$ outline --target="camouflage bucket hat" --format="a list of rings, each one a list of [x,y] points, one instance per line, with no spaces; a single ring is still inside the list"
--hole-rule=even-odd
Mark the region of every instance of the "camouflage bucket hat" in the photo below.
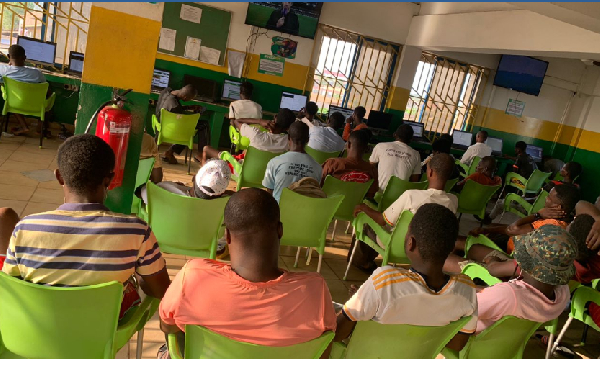
[[[565,230],[559,226],[551,225],[545,225],[530,233],[523,235],[514,237],[514,241],[515,247],[514,256],[521,269],[540,282],[552,285],[566,285],[575,273],[574,261],[577,256],[577,248],[575,239]]]

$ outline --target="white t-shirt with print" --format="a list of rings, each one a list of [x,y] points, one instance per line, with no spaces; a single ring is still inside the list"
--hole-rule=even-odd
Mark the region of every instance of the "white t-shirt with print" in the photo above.
[[[415,271],[389,266],[385,266],[377,269],[344,306],[343,310],[347,317],[354,321],[366,321],[371,320],[383,324],[407,324],[421,326],[443,326],[467,316],[473,316],[460,331],[466,333],[474,333],[477,323],[477,306],[476,287],[468,276],[461,274],[451,275],[447,284],[437,292],[429,288],[421,275]]]
[[[262,107],[257,103],[251,100],[236,100],[231,103],[229,107],[229,119],[241,119],[245,118],[252,119],[262,119]]]
[[[443,206],[456,213],[458,206],[458,198],[453,194],[447,193],[443,190],[433,189],[430,189],[423,190],[407,190],[383,212],[384,218],[389,225],[393,227],[404,210],[409,210],[414,214],[423,205],[429,203],[435,203]]]
[[[255,127],[243,123],[239,131],[241,135],[248,138],[250,142],[250,146],[260,150],[276,153],[284,152],[288,150],[288,134],[275,134],[262,131]]]
[[[322,168],[311,156],[305,153],[291,151],[271,159],[267,165],[262,185],[266,188],[273,190],[273,197],[279,202],[280,197],[283,189],[305,177],[311,177],[320,182],[322,175]]]
[[[412,174],[421,174],[421,164],[420,154],[414,149],[402,142],[398,141],[376,144],[370,157],[370,163],[378,163],[378,180],[380,188],[382,191],[386,188],[391,176],[395,176],[403,180],[408,180]]]

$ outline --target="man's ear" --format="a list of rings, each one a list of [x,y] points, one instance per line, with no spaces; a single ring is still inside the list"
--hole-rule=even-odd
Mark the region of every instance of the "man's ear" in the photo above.
[[[230,231],[226,228],[225,230],[225,234],[226,242],[228,245],[231,244],[231,235]]]
[[[55,169],[54,172],[55,176],[57,180],[61,186],[64,186],[64,180],[61,175],[59,169]]]
[[[111,173],[110,173],[108,177],[104,178],[103,182],[103,186],[107,188],[109,187],[115,175],[115,173],[113,172]]]
[[[281,239],[283,235],[283,224],[280,222],[279,221],[278,228],[278,239]]]
[[[405,250],[412,253],[416,251],[417,250],[417,246],[415,238],[411,235],[408,235],[406,239],[406,248]]]

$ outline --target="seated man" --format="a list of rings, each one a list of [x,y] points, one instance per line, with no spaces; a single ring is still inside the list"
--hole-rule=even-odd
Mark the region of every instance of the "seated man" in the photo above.
[[[451,149],[453,142],[453,140],[451,136],[447,134],[443,134],[431,144],[432,152],[426,159],[421,162],[421,167],[426,166],[433,156],[438,153],[444,153],[451,154]]]
[[[318,105],[312,101],[308,101],[305,108],[301,110],[300,114],[298,115],[298,119],[309,126],[309,128],[324,126],[323,125],[316,116],[318,112]]]
[[[323,185],[327,176],[330,175],[343,181],[364,183],[373,180],[373,182],[367,196],[372,198],[378,190],[377,175],[376,167],[363,159],[363,155],[368,151],[368,141],[369,135],[364,131],[360,130],[351,133],[348,139],[347,146],[347,158],[331,158],[325,161],[323,167],[321,185]]]
[[[278,262],[280,245],[279,241],[284,231],[280,218],[279,206],[270,194],[256,188],[248,188],[234,194],[225,207],[224,216],[227,242],[230,249],[231,265],[208,259],[191,259],[177,275],[165,295],[159,307],[161,329],[167,334],[174,333],[181,334],[187,324],[200,325],[234,340],[269,346],[287,346],[310,341],[336,328],[335,314],[330,293],[323,277],[317,273],[307,272],[289,272],[278,268]]]
[[[345,146],[345,141],[341,138],[337,132],[343,125],[344,117],[341,113],[335,111],[329,118],[326,126],[311,126],[309,130],[309,141],[308,146],[315,150],[326,152],[340,152],[344,150]]]
[[[463,155],[460,161],[461,163],[466,165],[470,165],[474,157],[478,157],[482,158],[492,155],[492,148],[485,144],[488,137],[488,132],[481,130],[476,135],[476,143],[468,147],[466,151]]]
[[[250,142],[250,146],[259,150],[277,153],[288,151],[288,137],[287,133],[289,128],[296,118],[293,112],[286,108],[282,108],[273,120],[249,119],[244,119],[230,120],[230,124],[236,128],[242,136],[247,137]],[[214,148],[206,145],[203,150],[202,166],[210,159],[219,158],[221,152]],[[267,131],[263,131],[252,125],[259,125],[267,129]],[[238,160],[242,160],[245,154],[234,157]]]
[[[528,179],[537,167],[533,159],[530,155],[526,153],[527,145],[524,141],[518,141],[515,145],[515,150],[516,158],[515,162],[512,167],[512,171],[522,176],[523,178]],[[516,184],[524,185],[517,180]]]
[[[568,283],[575,273],[574,261],[577,255],[577,248],[574,238],[561,227],[552,225],[545,225],[529,233],[515,237],[515,258],[521,270],[519,277],[508,282],[503,282],[487,288],[477,294],[478,312],[477,334],[505,316],[512,316],[538,322],[546,322],[557,318],[564,310],[570,300],[570,295]]]
[[[443,326],[467,316],[472,317],[447,346],[458,351],[462,349],[477,325],[476,287],[467,275],[458,274],[449,276],[443,273],[442,268],[444,261],[453,248],[453,244],[458,234],[458,221],[453,212],[438,204],[428,203],[418,209],[409,226],[405,242],[405,251],[412,264],[409,270],[388,265],[377,269],[344,306],[337,319],[338,324],[334,341],[340,341],[349,337],[358,321],[372,320],[382,324],[407,324],[421,326]]]
[[[142,143],[140,155],[140,160],[146,159],[154,157],[155,158],[154,165],[150,177],[150,181],[156,184],[162,181],[163,177],[163,171],[160,157],[158,147],[153,137],[147,133],[144,133]]]
[[[582,165],[576,162],[572,161],[563,165],[560,171],[560,175],[562,176],[562,180],[550,180],[550,182],[544,185],[543,189],[549,192],[553,187],[566,183],[572,184],[578,187],[578,185],[574,182],[577,177],[581,174],[582,170]]]
[[[179,90],[174,90],[168,87],[161,91],[161,92],[156,103],[155,115],[160,122],[161,114],[161,110],[164,109],[172,113],[181,114],[188,112],[197,113],[201,113],[205,110],[204,107],[198,105],[194,106],[183,106],[180,101],[191,101],[197,96],[197,89],[192,85],[187,85]],[[163,160],[171,164],[177,164],[177,160],[174,155],[174,153],[181,154],[186,147],[186,146],[177,144],[172,146],[165,152]]]
[[[11,45],[8,50],[9,64],[0,64],[0,77],[7,77],[20,82],[31,83],[45,83],[46,81],[44,76],[41,71],[36,68],[25,66],[26,57],[25,50],[21,45]],[[21,128],[11,130],[14,135],[21,135],[29,132],[29,128],[23,115],[19,114],[13,114],[17,120]],[[49,90],[48,90],[47,96],[51,95]]]
[[[354,109],[353,113],[346,121],[346,125],[345,125],[342,137],[346,142],[351,132],[354,131],[364,129],[368,129],[367,124],[363,122],[364,117],[366,114],[366,110],[363,106],[359,106]]]
[[[240,87],[240,99],[232,102],[229,107],[229,119],[240,119],[244,118],[257,119],[262,119],[262,106],[252,100],[253,89],[253,85],[249,82],[243,82]]]
[[[419,152],[409,146],[413,136],[414,132],[411,126],[407,124],[401,124],[394,134],[395,141],[379,143],[374,148],[370,158],[371,164],[377,164],[378,170],[378,180],[381,191],[385,191],[388,183],[391,176],[395,176],[403,180],[418,181],[421,175],[421,161]]]
[[[141,277],[140,286],[146,295],[162,298],[169,284],[169,276],[155,236],[149,226],[143,221],[133,216],[111,212],[103,203],[108,192],[108,187],[114,176],[115,156],[110,146],[98,137],[91,135],[77,135],[68,139],[60,146],[57,157],[58,168],[55,172],[58,181],[63,187],[65,202],[57,210],[25,217],[15,227],[2,271],[10,275],[38,284],[62,286],[76,286],[95,285],[112,281],[117,281],[125,284],[121,315],[139,298],[130,278],[136,274]]]
[[[354,216],[357,216],[359,212],[364,212],[382,227],[388,227],[391,231],[402,214],[406,209],[414,213],[423,205],[429,203],[434,203],[442,205],[455,213],[458,208],[458,199],[454,194],[446,193],[444,188],[448,179],[454,170],[455,164],[454,159],[448,154],[441,153],[433,156],[427,166],[427,175],[429,186],[427,190],[407,190],[393,203],[382,213],[375,210],[365,204],[359,204],[354,211]],[[368,273],[376,267],[374,260],[377,257],[378,253],[366,244],[359,242],[359,247],[356,252],[354,257],[353,264],[358,268]],[[374,232],[369,227],[366,231],[368,236],[376,240]],[[350,256],[352,249],[350,249],[348,255]],[[382,246],[384,245],[377,241]]]
[[[485,156],[479,163],[476,168],[476,172],[470,175],[463,180],[457,183],[457,187],[461,189],[468,180],[472,180],[482,185],[493,186],[500,185],[502,184],[502,180],[499,176],[495,176],[494,173],[496,169],[496,160],[491,156]]]
[[[262,184],[270,194],[271,192],[278,203],[283,189],[305,177],[311,177],[318,181],[321,179],[322,168],[311,156],[306,153],[305,147],[309,139],[309,129],[307,125],[299,121],[295,121],[289,129],[289,151],[270,160],[266,168],[265,175]]]

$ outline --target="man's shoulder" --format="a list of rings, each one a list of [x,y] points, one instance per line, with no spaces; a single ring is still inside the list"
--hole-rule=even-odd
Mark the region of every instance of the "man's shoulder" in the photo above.
[[[326,286],[326,282],[322,275],[316,272],[287,272],[286,276],[283,280],[284,283],[297,284],[309,284],[315,286],[319,285],[322,286]],[[307,291],[313,292],[314,290],[307,289]]]

